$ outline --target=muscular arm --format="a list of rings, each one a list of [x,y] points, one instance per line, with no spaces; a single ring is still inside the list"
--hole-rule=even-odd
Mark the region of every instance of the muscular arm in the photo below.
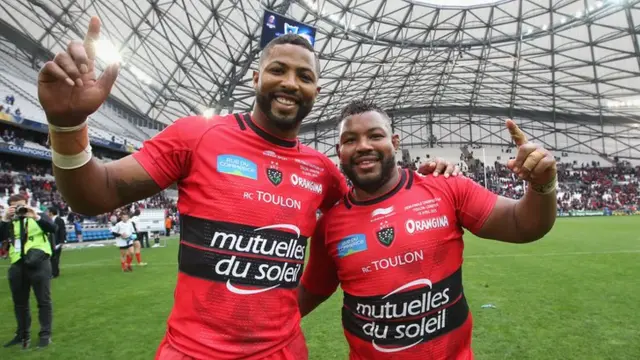
[[[549,194],[544,195],[534,192],[529,187],[524,197],[518,200],[509,199],[504,197],[498,197],[497,202],[486,221],[480,230],[476,232],[476,236],[512,243],[527,243],[540,239],[550,231],[555,222],[557,210],[556,195],[555,191]]]
[[[300,312],[302,317],[306,316],[318,306],[329,298],[331,296],[322,296],[313,294],[306,290],[304,286],[300,285],[298,289],[298,303]]]
[[[162,190],[135,159],[130,155],[121,159],[104,164],[93,159],[83,167],[72,170],[64,170],[54,166],[54,173],[58,189],[74,212],[90,216],[101,214],[115,209],[130,203],[152,196]]]

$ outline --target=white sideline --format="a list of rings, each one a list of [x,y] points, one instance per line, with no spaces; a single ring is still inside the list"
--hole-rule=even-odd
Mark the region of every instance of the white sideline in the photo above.
[[[534,253],[508,254],[486,254],[472,255],[464,256],[464,259],[479,258],[490,258],[513,257],[541,257],[564,256],[594,255],[615,254],[621,254],[640,253],[640,249],[633,249],[629,250],[619,250],[605,251],[583,252],[577,252],[555,253],[540,253],[542,254]]]
[[[594,252],[577,252],[555,253],[543,253],[539,254],[533,253],[497,254],[486,254],[470,255],[464,256],[464,259],[497,258],[520,257],[542,257],[565,256],[597,255],[616,254],[640,254],[640,249],[630,249],[628,250],[618,250]],[[119,266],[119,258],[116,257],[112,259],[103,259],[91,262],[71,264],[62,264],[61,269],[80,267]],[[163,262],[155,263],[151,262],[148,266],[177,266],[178,262]],[[10,265],[0,264],[0,269],[8,268]],[[7,279],[6,275],[1,275],[0,279]]]

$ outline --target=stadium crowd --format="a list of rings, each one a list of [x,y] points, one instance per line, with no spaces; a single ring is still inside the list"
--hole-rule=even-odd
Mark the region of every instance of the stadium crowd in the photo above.
[[[58,208],[61,216],[72,217],[83,217],[77,214],[69,215],[73,213],[57,190],[54,178],[51,174],[51,169],[44,166],[33,164],[26,165],[26,171],[13,171],[11,163],[3,160],[0,164],[0,194],[7,196],[17,193],[25,195],[28,199],[32,207],[38,207],[42,212],[50,207]],[[175,201],[165,196],[163,192],[143,201],[133,204],[125,209],[118,209],[112,213],[100,215],[89,219],[97,222],[103,224],[109,223],[112,216],[116,216],[123,210],[127,210],[132,213],[139,209],[150,208],[163,208],[167,210],[168,215],[172,215],[176,213],[177,209]]]
[[[558,206],[561,211],[576,210],[600,210],[606,208],[616,210],[640,206],[639,191],[640,167],[633,167],[627,163],[621,163],[614,167],[599,167],[597,163],[581,165],[561,163],[558,174],[559,179]],[[49,166],[31,163],[21,166],[24,170],[16,171],[10,161],[0,161],[0,194],[7,196],[19,192],[27,197],[32,206],[37,206],[42,211],[52,206],[60,210],[60,216],[66,216],[69,222],[82,221],[84,217],[72,213],[58,191]],[[487,167],[487,185],[494,193],[511,198],[520,198],[524,193],[523,183],[515,177],[503,164],[497,162],[492,166]],[[107,224],[123,210],[133,213],[140,209],[148,208],[163,208],[167,210],[167,215],[173,217],[177,212],[176,203],[162,193],[128,207],[87,219],[100,224]],[[485,182],[483,167],[479,166],[467,171],[466,175],[484,186]],[[420,159],[410,162],[399,162],[398,166],[415,169]]]
[[[572,210],[602,210],[606,208],[612,210],[630,210],[634,211],[640,207],[639,187],[640,173],[640,167],[634,167],[627,162],[622,162],[610,167],[603,167],[597,162],[592,163],[558,163],[558,210],[566,212]],[[486,171],[487,187],[492,191],[503,196],[513,198],[520,198],[524,193],[523,183],[503,164],[495,162],[493,166],[487,166]],[[484,170],[480,162],[478,166],[474,166],[464,173],[485,187]],[[409,162],[404,161],[398,162],[398,165],[407,168],[416,169],[422,159],[416,158]]]

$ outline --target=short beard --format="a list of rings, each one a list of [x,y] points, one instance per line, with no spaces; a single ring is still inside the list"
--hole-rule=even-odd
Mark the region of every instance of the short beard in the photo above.
[[[271,124],[278,129],[282,131],[288,131],[295,130],[306,116],[311,112],[314,103],[304,103],[302,102],[298,103],[298,109],[293,119],[280,117],[274,114],[272,110],[272,101],[274,100],[274,96],[270,93],[265,94],[259,91],[256,94],[256,101],[260,109],[265,115]]]
[[[394,156],[382,157],[381,162],[381,169],[380,174],[376,178],[364,179],[359,179],[354,168],[356,165],[351,159],[349,164],[341,163],[341,168],[345,175],[351,182],[353,184],[354,188],[362,190],[369,194],[372,194],[382,187],[392,176],[394,171],[396,171],[396,165]]]

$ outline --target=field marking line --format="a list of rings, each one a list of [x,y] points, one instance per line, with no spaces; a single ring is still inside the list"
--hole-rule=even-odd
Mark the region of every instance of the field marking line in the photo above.
[[[560,253],[562,252],[552,253],[525,253],[503,254],[484,254],[463,256],[464,259],[475,258],[490,258],[513,257],[542,257],[565,256],[594,255],[617,254],[627,254],[640,253],[640,249],[635,249],[633,250],[621,250],[603,251],[581,252],[568,252]]]
[[[543,257],[566,256],[596,255],[617,254],[640,254],[640,249],[633,249],[631,250],[623,250],[584,252],[549,253],[543,253],[539,254],[533,253],[496,254],[483,254],[463,256],[464,259],[498,258],[519,257]],[[90,262],[70,264],[61,264],[61,269],[80,267],[119,266],[119,258],[115,258],[113,259],[102,259]],[[178,262],[151,262],[147,267],[160,266],[177,266]],[[6,265],[0,265],[0,269],[8,268],[11,265]],[[7,279],[6,275],[0,275],[0,279]]]

